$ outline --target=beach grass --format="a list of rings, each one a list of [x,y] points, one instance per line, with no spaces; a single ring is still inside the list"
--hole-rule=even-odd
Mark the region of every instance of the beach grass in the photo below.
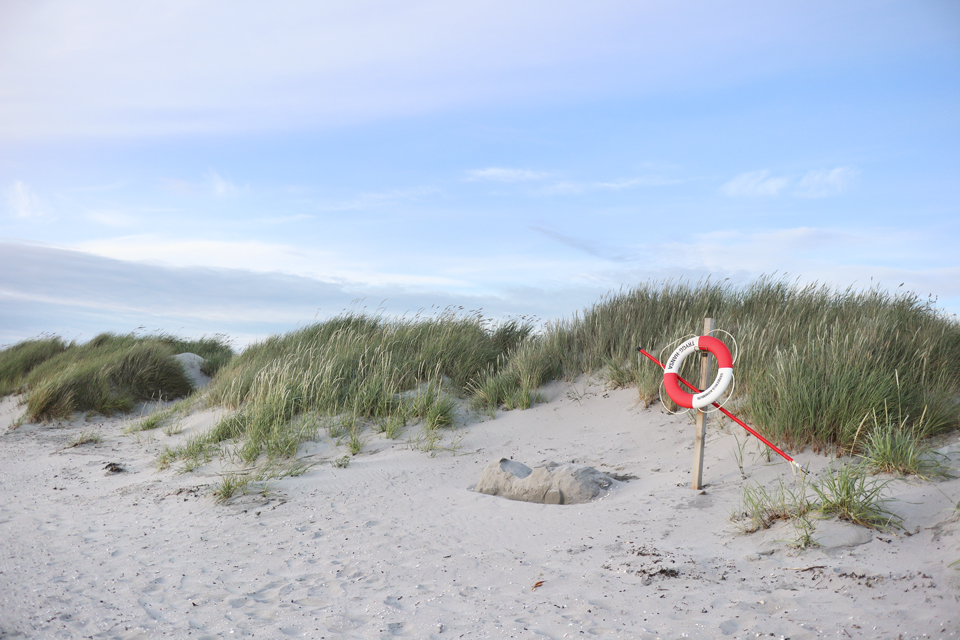
[[[736,355],[736,388],[731,399],[739,413],[769,438],[788,448],[849,452],[877,441],[881,423],[867,419],[895,403],[904,419],[887,428],[925,438],[958,426],[955,400],[960,394],[960,324],[913,294],[833,289],[822,285],[795,286],[783,280],[763,278],[740,289],[724,283],[652,282],[611,294],[574,316],[535,328],[527,319],[496,324],[478,314],[449,309],[434,317],[394,318],[349,313],[251,346],[223,369],[210,388],[211,401],[235,410],[215,428],[184,446],[189,453],[227,441],[242,441],[243,459],[294,455],[298,445],[325,429],[337,443],[352,433],[355,450],[358,427],[394,437],[410,423],[427,425],[415,438],[421,449],[433,450],[439,437],[429,430],[452,425],[457,405],[462,403],[494,417],[499,409],[526,409],[542,399],[537,390],[550,380],[600,373],[613,386],[635,386],[646,405],[658,399],[662,370],[637,354],[638,346],[664,358],[683,338],[700,333],[704,317],[712,317]],[[696,359],[689,359],[681,375],[696,380]]]
[[[385,436],[397,438],[407,423],[421,423],[432,430],[453,426],[459,402],[483,375],[497,375],[532,335],[532,324],[512,319],[495,325],[478,314],[447,310],[437,316],[390,319],[349,313],[251,346],[222,370],[208,391],[210,400],[234,410],[211,430],[182,445],[183,457],[195,456],[202,447],[214,448],[227,441],[241,442],[240,457],[250,463],[264,454],[268,459],[293,456],[300,443],[315,438],[324,427],[334,441],[349,436],[348,447],[357,454],[362,448],[361,428],[382,424]],[[519,374],[511,378],[519,385],[530,379]]]
[[[923,416],[924,437],[957,427],[956,397],[960,396],[960,323],[936,309],[933,302],[905,292],[839,290],[819,285],[795,286],[783,280],[763,278],[743,288],[707,281],[694,284],[678,282],[650,283],[612,294],[572,318],[549,324],[534,345],[550,372],[562,371],[570,379],[583,372],[606,372],[614,386],[635,385],[645,403],[658,398],[663,371],[645,358],[637,359],[638,346],[665,358],[682,338],[702,333],[703,318],[714,317],[716,327],[732,334],[716,334],[736,351],[734,404],[766,436],[786,447],[842,450],[850,448],[864,417],[895,403],[909,419],[901,427],[910,429]],[[698,378],[695,359],[689,358],[681,375],[694,382]]]
[[[819,499],[819,509],[824,516],[833,516],[863,526],[880,530],[886,530],[900,526],[901,519],[884,507],[883,490],[890,481],[870,478],[868,471],[861,465],[846,464],[836,469],[830,469],[826,476],[812,486]]]
[[[88,411],[108,415],[132,410],[136,403],[149,400],[159,401],[186,396],[193,389],[181,366],[172,356],[184,352],[191,352],[223,362],[227,357],[232,356],[232,350],[222,338],[186,340],[166,335],[142,336],[103,333],[85,343],[65,343],[58,337],[26,341],[0,351],[0,365],[6,390],[21,390],[27,394],[27,419],[31,421],[45,421],[68,418],[78,411]]]
[[[53,336],[23,341],[0,351],[0,397],[23,390],[25,380],[32,370],[47,360],[67,350],[67,344],[59,337]]]
[[[782,480],[778,480],[778,486],[773,490],[768,490],[758,484],[744,486],[740,506],[730,519],[738,523],[742,533],[751,533],[769,528],[775,523],[782,520],[791,521],[805,517],[817,507],[810,499],[806,492],[806,485],[802,482],[797,489],[789,489],[783,484]]]
[[[769,528],[778,521],[787,521],[793,524],[796,535],[793,546],[804,548],[816,545],[811,517],[822,518],[833,517],[866,527],[884,531],[899,527],[903,523],[898,516],[886,508],[883,492],[891,480],[882,480],[871,477],[872,469],[868,463],[847,463],[830,469],[820,478],[810,483],[802,478],[795,489],[787,488],[780,478],[776,488],[769,490],[758,484],[743,486],[740,505],[730,517],[742,533],[751,533]]]

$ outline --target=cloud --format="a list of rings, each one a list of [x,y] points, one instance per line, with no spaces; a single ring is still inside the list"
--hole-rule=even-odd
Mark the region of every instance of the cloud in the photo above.
[[[211,168],[203,175],[199,181],[195,181],[166,177],[158,179],[162,189],[184,195],[208,195],[218,198],[234,197],[251,189],[247,186],[240,187],[233,183],[230,179],[223,176],[216,170]]]
[[[850,183],[859,173],[854,167],[838,167],[833,169],[822,169],[808,171],[799,181],[796,191],[797,195],[813,198],[819,198],[837,195],[845,190]]]
[[[14,217],[21,218],[39,217],[43,215],[39,198],[24,182],[17,181],[7,189],[5,193],[8,205],[13,212]]]
[[[281,216],[269,216],[255,219],[256,222],[264,224],[277,225],[300,221],[304,220],[313,219],[314,215],[304,214],[293,214],[295,215]]]
[[[943,33],[943,24],[903,30],[903,17],[925,12],[903,8],[882,12],[817,3],[816,11],[777,3],[706,4],[693,16],[681,4],[603,0],[597,3],[531,1],[519,6],[512,2],[456,3],[416,0],[386,6],[366,0],[344,3],[282,1],[265,5],[245,2],[241,11],[223,2],[93,0],[82,7],[69,3],[32,2],[6,12],[0,24],[0,88],[0,137],[12,138],[89,135],[125,136],[292,130],[436,112],[453,107],[475,108],[566,99],[572,96],[641,95],[720,83],[734,83],[763,74],[834,61],[849,52],[898,51]]]
[[[531,225],[530,229],[551,239],[563,245],[583,252],[589,255],[606,260],[620,262],[627,261],[630,257],[629,253],[618,248],[599,242],[580,237],[569,236],[541,226]]]
[[[721,186],[720,191],[729,197],[749,197],[778,196],[782,192],[790,195],[808,198],[819,198],[833,196],[842,193],[859,173],[855,167],[839,167],[832,169],[820,169],[807,171],[799,180],[787,176],[773,177],[768,170],[762,170],[743,173]],[[784,190],[794,184],[792,189]]]
[[[336,202],[322,204],[316,207],[320,211],[342,211],[370,209],[404,201],[415,201],[439,192],[440,188],[429,186],[425,186],[376,192],[362,193],[353,198]]]
[[[210,169],[205,176],[205,182],[214,196],[220,198],[234,196],[240,192],[240,189],[229,180],[222,177],[217,171]]]
[[[137,217],[121,211],[101,210],[95,211],[88,211],[86,217],[92,221],[106,226],[119,228],[134,226],[138,221]]]
[[[124,261],[139,262],[166,267],[240,269],[258,273],[280,273],[312,278],[324,282],[363,282],[369,285],[382,286],[391,285],[414,286],[453,287],[464,285],[458,279],[432,273],[422,274],[400,272],[395,268],[380,268],[362,258],[348,256],[342,253],[255,240],[235,241],[171,238],[152,235],[135,235],[76,243],[69,248],[95,255]]]
[[[768,170],[760,170],[741,174],[720,187],[721,192],[730,197],[749,197],[776,196],[790,183],[790,179],[785,177],[771,177]]]
[[[548,195],[576,195],[596,191],[616,191],[639,187],[662,186],[681,183],[681,180],[665,178],[660,176],[646,176],[634,178],[608,181],[579,182],[573,181],[558,182],[547,186],[540,190],[540,193]]]
[[[516,169],[496,167],[467,171],[468,180],[473,181],[522,182],[534,181],[541,180],[549,176],[547,173],[521,169]]]
[[[192,336],[223,333],[238,339],[241,345],[336,315],[350,309],[394,315],[413,314],[422,309],[455,307],[480,311],[490,318],[524,315],[558,318],[598,298],[595,286],[566,286],[550,291],[542,287],[518,285],[495,292],[465,294],[434,286],[409,287],[395,284],[384,286],[359,281],[327,282],[308,277],[277,273],[258,273],[243,269],[183,267],[118,260],[82,252],[42,246],[0,242],[0,305],[6,311],[0,315],[0,346],[46,333],[88,339],[103,331],[129,332],[141,327]]]

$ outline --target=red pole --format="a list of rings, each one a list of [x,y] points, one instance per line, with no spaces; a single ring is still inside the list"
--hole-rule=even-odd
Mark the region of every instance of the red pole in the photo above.
[[[762,442],[806,475],[810,472],[803,467],[787,454],[766,439],[757,432],[717,403],[714,401],[713,406],[717,407],[721,412],[741,426],[751,434],[758,438]],[[638,351],[662,368],[665,366],[658,359],[647,352],[643,349],[638,347]],[[678,376],[679,380],[685,385],[694,393],[700,393],[700,390],[695,387],[684,379]]]

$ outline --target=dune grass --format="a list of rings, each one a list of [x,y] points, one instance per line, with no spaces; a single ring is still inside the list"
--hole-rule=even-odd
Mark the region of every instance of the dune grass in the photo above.
[[[25,379],[33,369],[47,360],[65,351],[68,347],[59,336],[49,337],[23,341],[0,351],[0,397],[8,395],[22,390]]]
[[[389,319],[349,313],[251,346],[221,371],[209,390],[210,400],[235,410],[212,429],[190,440],[173,453],[185,458],[206,457],[226,443],[237,442],[236,455],[249,464],[264,455],[269,459],[294,456],[299,443],[316,438],[323,429],[337,442],[346,437],[351,454],[358,454],[366,441],[362,433],[368,426],[394,438],[409,424],[419,424],[428,431],[453,426],[458,403],[482,378],[506,374],[512,357],[530,338],[533,326],[519,319],[493,325],[478,315],[449,310],[434,318]],[[528,379],[516,374],[516,384]]]
[[[809,483],[802,479],[796,489],[788,489],[780,479],[776,489],[769,491],[758,484],[743,486],[740,506],[730,517],[742,533],[751,533],[769,528],[779,521],[791,522],[797,537],[791,541],[792,546],[805,548],[817,545],[812,517],[820,519],[834,517],[862,526],[887,532],[902,525],[902,520],[886,508],[883,493],[890,481],[870,478],[870,469],[867,465],[846,463],[836,468],[831,468],[819,479]]]
[[[546,324],[538,333],[530,321],[516,320],[496,325],[476,314],[449,310],[437,316],[393,319],[350,313],[253,345],[223,369],[211,387],[209,400],[235,410],[210,431],[199,435],[168,456],[203,460],[228,443],[237,443],[235,454],[248,464],[265,454],[268,459],[293,456],[300,443],[325,433],[357,452],[363,450],[365,428],[393,437],[415,424],[428,430],[414,437],[421,443],[438,441],[434,429],[451,425],[456,408],[461,401],[493,416],[498,409],[526,409],[540,400],[538,389],[549,380],[601,373],[615,386],[635,386],[646,403],[658,397],[663,371],[637,354],[637,347],[667,354],[683,337],[699,333],[704,317],[714,317],[717,327],[730,332],[737,346],[735,405],[738,413],[769,437],[785,447],[864,453],[867,445],[876,441],[879,424],[865,420],[895,401],[904,419],[888,429],[927,437],[957,426],[956,398],[960,395],[960,325],[912,294],[830,289],[820,285],[800,286],[765,277],[741,289],[722,283],[648,283],[612,294],[570,318]],[[695,359],[688,359],[683,376],[696,379]]]
[[[824,516],[833,516],[863,526],[880,530],[895,528],[901,524],[901,519],[883,506],[885,501],[882,494],[890,480],[883,481],[868,477],[867,470],[858,465],[847,465],[835,469],[831,469],[821,481],[811,486],[819,498],[819,509]]]
[[[27,419],[31,421],[45,421],[68,418],[77,411],[89,411],[107,415],[131,410],[137,402],[148,400],[162,400],[183,397],[193,390],[181,366],[172,356],[184,352],[193,352],[221,363],[233,352],[222,338],[185,340],[166,335],[142,337],[104,333],[83,344],[74,343],[66,344],[58,338],[22,342],[0,352],[0,366],[8,389],[23,390],[27,395]]]
[[[865,416],[897,402],[904,416],[912,416],[902,427],[911,428],[922,415],[924,437],[957,427],[958,413],[955,402],[960,393],[960,324],[911,293],[891,294],[880,290],[840,291],[817,285],[800,287],[765,277],[742,289],[718,283],[649,283],[608,296],[578,316],[549,325],[537,343],[538,359],[571,378],[582,372],[606,371],[615,385],[638,387],[642,399],[649,402],[658,396],[663,371],[636,353],[637,346],[656,354],[688,335],[700,334],[704,317],[715,317],[715,327],[731,332],[740,350],[735,368],[737,384],[734,398],[740,414],[769,437],[786,447],[849,450]],[[695,359],[689,357],[683,377],[696,380]]]

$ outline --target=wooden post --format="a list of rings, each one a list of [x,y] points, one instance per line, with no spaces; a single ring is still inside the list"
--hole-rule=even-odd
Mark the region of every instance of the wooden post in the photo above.
[[[696,419],[695,454],[693,468],[691,488],[698,491],[702,488],[702,473],[704,454],[704,447],[706,432],[706,416],[702,409],[697,409]],[[709,383],[709,352],[701,352],[701,366],[699,388],[702,390],[706,389]],[[708,336],[712,333],[714,326],[714,319],[705,317],[703,335]]]

